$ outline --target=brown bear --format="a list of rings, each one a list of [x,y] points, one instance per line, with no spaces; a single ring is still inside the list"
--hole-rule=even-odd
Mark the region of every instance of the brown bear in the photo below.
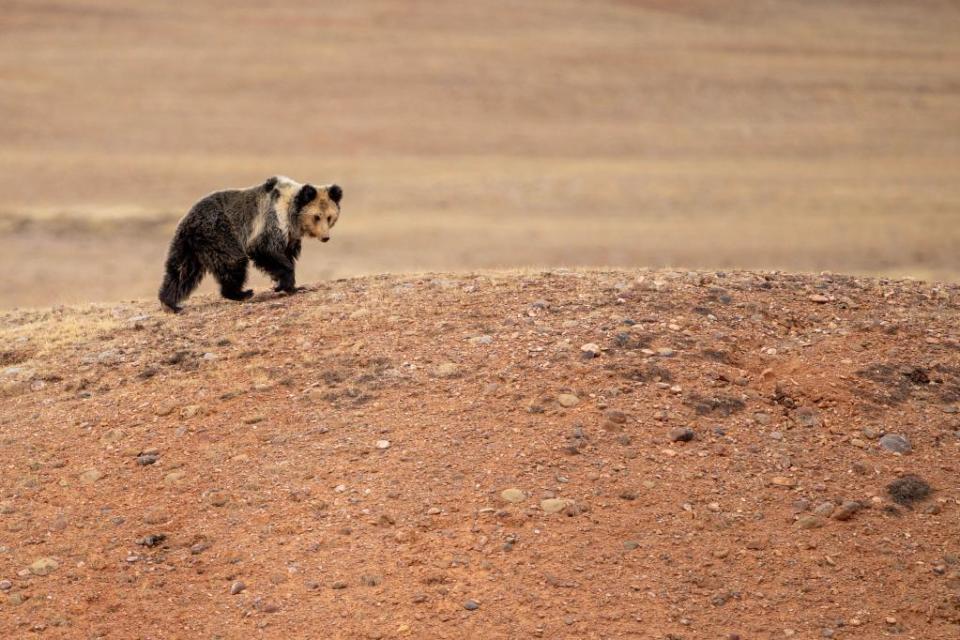
[[[306,235],[327,242],[339,216],[342,190],[338,185],[319,186],[301,184],[282,176],[274,176],[259,186],[214,192],[199,200],[180,222],[169,247],[164,279],[159,292],[159,300],[165,308],[173,312],[181,311],[179,303],[195,290],[206,272],[211,272],[219,283],[223,297],[233,300],[246,300],[254,294],[252,290],[244,289],[249,261],[276,281],[275,290],[288,293],[296,292],[294,266],[301,250],[301,238]]]

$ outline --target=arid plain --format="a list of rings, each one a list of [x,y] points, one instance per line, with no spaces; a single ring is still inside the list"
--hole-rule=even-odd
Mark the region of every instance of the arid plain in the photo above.
[[[0,308],[147,297],[157,288],[166,242],[176,221],[197,198],[214,189],[253,184],[274,173],[345,186],[344,215],[331,244],[306,247],[299,280],[382,272],[572,265],[780,268],[952,280],[960,275],[960,11],[951,2],[594,2],[588,6],[572,1],[447,3],[375,1],[324,3],[200,2],[196,3],[87,1],[7,2],[0,17],[0,243]]]

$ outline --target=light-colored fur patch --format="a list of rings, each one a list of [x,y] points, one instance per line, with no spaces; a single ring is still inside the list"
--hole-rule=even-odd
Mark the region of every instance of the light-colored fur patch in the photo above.
[[[284,235],[289,235],[288,217],[293,198],[294,198],[299,190],[303,185],[285,176],[279,176],[276,188],[280,192],[276,201],[274,211],[278,227]]]
[[[245,243],[248,248],[254,244],[267,226],[268,216],[273,215],[278,228],[285,235],[289,235],[289,228],[288,217],[293,198],[303,185],[286,176],[278,176],[275,188],[280,192],[275,203],[269,194],[262,198],[258,212],[253,220]]]
[[[246,241],[247,248],[251,247],[264,230],[266,223],[266,217],[267,213],[264,206],[261,206],[258,211],[253,221],[248,235]]]

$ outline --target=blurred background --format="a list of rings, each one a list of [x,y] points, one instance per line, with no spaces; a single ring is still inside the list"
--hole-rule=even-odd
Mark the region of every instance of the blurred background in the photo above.
[[[256,184],[273,174],[344,186],[343,215],[330,243],[305,245],[298,281],[389,271],[459,270],[525,266],[648,266],[777,268],[957,280],[960,266],[960,4],[951,0],[825,0],[769,1],[630,0],[422,1],[409,0],[293,1],[4,0],[0,20],[0,308],[154,296],[167,243],[178,218],[207,191]]]

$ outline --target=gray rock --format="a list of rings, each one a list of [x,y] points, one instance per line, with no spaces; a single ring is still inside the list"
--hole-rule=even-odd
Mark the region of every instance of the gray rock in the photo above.
[[[832,502],[826,501],[821,503],[814,509],[813,513],[818,516],[829,518],[833,513],[837,506]]]
[[[12,582],[9,580],[3,579],[5,580],[0,580],[0,591],[6,591],[11,589],[12,587]]]
[[[471,599],[464,604],[464,608],[470,611],[477,610],[480,605],[476,601]]]
[[[143,546],[152,547],[156,546],[160,544],[166,540],[166,535],[161,533],[157,534],[152,534],[145,536],[141,538],[136,541],[137,544]]]
[[[259,603],[255,603],[255,608],[265,613],[275,613],[279,611],[279,607],[276,603],[270,602],[261,602]]]
[[[245,590],[246,586],[244,582],[238,580],[238,581],[233,582],[230,588],[230,594],[235,595],[239,594]]]
[[[894,453],[905,454],[912,451],[912,447],[910,441],[904,436],[897,434],[887,434],[880,438],[879,443],[880,447],[886,450]]]
[[[626,423],[627,417],[625,413],[621,411],[615,410],[608,410],[605,415],[608,420],[613,423],[622,425]]]
[[[678,427],[670,430],[668,434],[671,441],[676,442],[687,442],[692,441],[695,437],[695,433],[690,427]]]

